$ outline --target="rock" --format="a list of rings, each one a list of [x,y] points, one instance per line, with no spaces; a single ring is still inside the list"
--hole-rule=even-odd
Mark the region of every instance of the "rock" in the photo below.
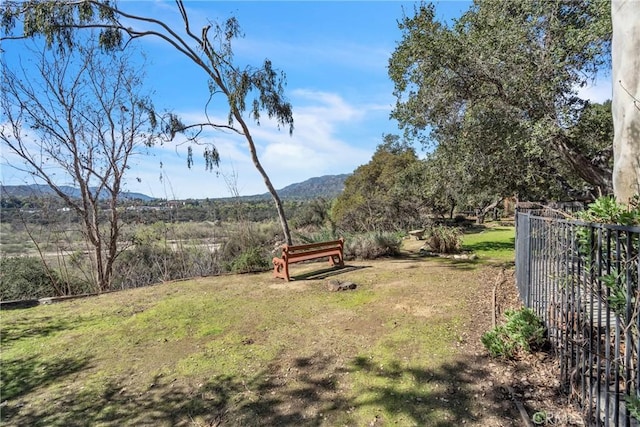
[[[357,285],[355,283],[351,282],[340,282],[337,280],[330,280],[328,283],[328,290],[332,292],[333,292],[356,289]]]

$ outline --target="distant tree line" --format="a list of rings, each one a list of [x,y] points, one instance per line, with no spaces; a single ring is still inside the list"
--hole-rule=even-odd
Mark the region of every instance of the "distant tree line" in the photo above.
[[[118,207],[119,217],[123,224],[152,224],[158,222],[197,222],[212,221],[235,222],[240,219],[253,222],[271,221],[277,213],[274,206],[269,200],[195,199],[172,202],[163,201],[145,202],[121,201]],[[55,197],[33,197],[23,198],[12,196],[0,196],[1,217],[3,222],[11,223],[25,221],[39,225],[63,222],[79,223],[80,218],[76,213],[70,212],[65,203]],[[308,200],[283,200],[283,206],[293,225],[300,226],[324,221],[328,218],[331,201],[319,198]],[[98,216],[101,221],[107,219],[106,203]]]

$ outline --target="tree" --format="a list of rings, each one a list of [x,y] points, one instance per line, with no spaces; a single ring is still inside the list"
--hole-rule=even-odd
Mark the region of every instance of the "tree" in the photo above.
[[[92,251],[92,267],[96,289],[106,291],[111,283],[114,262],[122,249],[117,246],[120,230],[118,203],[131,158],[156,141],[159,136],[155,130],[157,123],[148,99],[140,94],[142,70],[128,68],[131,59],[126,55],[101,53],[95,45],[89,43],[77,46],[73,53],[56,50],[39,52],[32,51],[30,57],[34,62],[29,68],[2,62],[2,92],[0,109],[8,121],[0,126],[0,140],[11,155],[18,159],[14,166],[45,182],[80,218],[84,236]],[[80,189],[80,198],[70,197],[61,186],[65,184],[72,184]],[[107,215],[105,227],[103,214]]]
[[[343,229],[350,231],[382,231],[406,229],[415,225],[419,220],[419,208],[411,197],[406,197],[410,192],[400,185],[399,176],[419,162],[415,153],[414,149],[395,135],[384,135],[384,141],[377,149],[369,163],[359,167],[345,181],[345,188],[336,201],[332,209],[332,217],[335,223]]]
[[[614,166],[613,181],[616,198],[622,203],[629,203],[633,197],[640,194],[640,79],[638,71],[640,67],[640,2],[632,1],[613,0],[611,4],[613,34],[612,38],[613,116],[615,129],[614,150]]]
[[[285,240],[291,245],[291,237],[282,203],[266,172],[260,163],[255,144],[247,119],[252,119],[259,125],[263,113],[293,133],[293,119],[292,106],[284,97],[285,74],[275,70],[268,59],[259,67],[250,66],[240,67],[234,63],[232,42],[242,35],[238,21],[232,16],[224,24],[210,23],[200,30],[192,29],[189,15],[183,1],[177,0],[176,7],[183,26],[182,30],[152,17],[134,15],[126,11],[126,2],[123,8],[108,0],[54,1],[48,0],[36,0],[28,2],[7,1],[1,9],[3,26],[8,35],[0,39],[22,38],[43,35],[50,45],[55,44],[62,47],[74,47],[73,35],[76,30],[87,28],[101,28],[100,41],[102,47],[110,49],[142,37],[157,37],[170,45],[203,71],[209,80],[210,101],[215,97],[220,96],[225,99],[229,109],[226,123],[215,123],[207,116],[207,122],[185,125],[176,116],[171,122],[172,133],[208,127],[220,130],[231,131],[245,138],[254,165],[262,177],[275,203]],[[217,166],[219,159],[218,152],[214,148],[205,151],[206,168]],[[20,19],[22,24],[22,34],[12,35],[15,25]]]
[[[389,62],[389,74],[395,85],[396,106],[392,114],[410,136],[420,138],[425,144],[453,145],[457,153],[468,153],[476,167],[475,178],[498,185],[509,184],[508,193],[527,193],[528,182],[534,182],[534,187],[552,189],[549,195],[561,191],[578,194],[586,187],[592,193],[611,191],[611,168],[589,157],[569,134],[587,103],[576,96],[576,89],[585,85],[608,60],[610,23],[606,2],[597,0],[572,2],[540,0],[509,2],[479,0],[450,27],[436,20],[433,6],[422,4],[415,9],[414,17],[404,17],[399,26],[404,34]],[[523,174],[515,179],[501,180],[508,168]]]

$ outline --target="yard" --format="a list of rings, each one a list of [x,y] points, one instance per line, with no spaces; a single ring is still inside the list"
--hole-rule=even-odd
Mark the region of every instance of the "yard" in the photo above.
[[[480,260],[463,261],[422,257],[419,251],[420,242],[406,239],[401,258],[368,261],[349,261],[344,269],[288,282],[272,278],[271,272],[200,278],[30,308],[2,312],[1,393],[2,424],[9,426],[39,425],[268,426],[415,426],[501,426],[522,425],[522,403],[530,415],[540,410],[554,417],[553,396],[541,397],[543,386],[527,396],[541,370],[542,357],[519,366],[489,359],[478,338],[492,326],[494,286],[498,311],[516,304],[513,276],[504,261],[513,256],[513,228],[486,231],[485,237],[467,237],[467,247],[477,249]],[[357,289],[330,293],[328,280],[352,281]],[[295,265],[292,276],[324,269],[324,264]]]

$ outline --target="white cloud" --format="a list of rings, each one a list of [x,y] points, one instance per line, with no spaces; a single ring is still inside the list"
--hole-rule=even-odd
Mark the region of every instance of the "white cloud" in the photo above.
[[[293,90],[295,131],[291,137],[287,130],[279,130],[273,121],[264,119],[260,126],[252,124],[251,130],[256,146],[259,159],[276,189],[317,176],[334,174],[349,173],[362,164],[368,162],[380,137],[363,132],[362,141],[345,140],[342,133],[354,125],[365,130],[369,128],[367,121],[376,114],[380,106],[374,105],[357,106],[350,103],[337,94],[307,90]],[[261,194],[268,190],[252,162],[246,140],[242,137],[231,132],[206,131],[202,135],[202,141],[212,141],[220,152],[221,162],[218,174],[205,171],[202,156],[203,147],[193,146],[195,165],[189,170],[186,163],[186,147],[169,144],[154,148],[152,157],[138,159],[139,163],[131,170],[128,191],[139,191],[155,197],[172,198],[205,198],[228,197],[232,193],[223,177],[237,177],[236,186],[241,195]],[[203,122],[203,115],[197,112],[178,113],[185,123]],[[226,123],[226,118],[219,116],[211,118],[219,123]],[[138,183],[135,178],[141,178],[142,182]],[[162,174],[162,182],[158,179]]]

